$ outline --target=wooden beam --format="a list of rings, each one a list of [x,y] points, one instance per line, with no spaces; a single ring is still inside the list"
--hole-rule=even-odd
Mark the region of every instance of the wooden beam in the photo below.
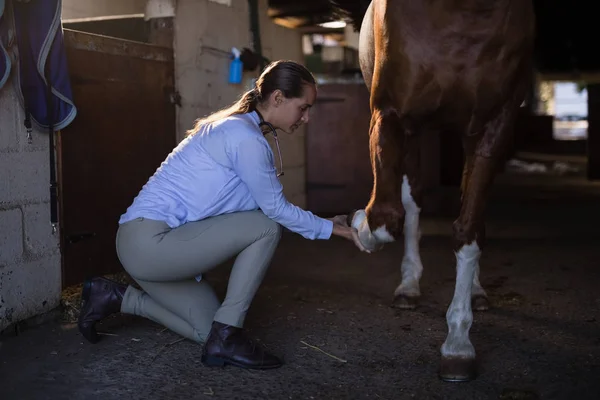
[[[588,164],[587,169],[587,176],[589,180],[600,180],[600,84],[593,84],[588,86],[588,128],[587,151]]]
[[[600,71],[594,71],[578,72],[572,71],[574,72],[554,72],[538,73],[539,79],[543,81],[563,81],[568,82],[577,81],[581,81],[589,83],[589,84],[600,83]]]

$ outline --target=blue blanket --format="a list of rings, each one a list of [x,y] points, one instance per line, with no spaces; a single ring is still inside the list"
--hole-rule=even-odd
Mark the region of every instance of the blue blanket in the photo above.
[[[12,47],[16,61],[14,67],[16,71],[17,87],[20,101],[33,122],[41,128],[49,129],[51,123],[54,131],[61,130],[72,122],[76,115],[77,111],[73,101],[63,37],[61,18],[62,0],[31,0],[27,2],[12,1],[12,24],[15,34],[15,43]],[[5,59],[5,67],[7,78],[10,71],[10,59]],[[7,17],[0,21],[0,33],[3,25],[7,25]],[[51,89],[51,96],[49,95],[48,83]],[[6,1],[0,0],[1,6]],[[0,77],[3,70],[0,68]]]
[[[0,0],[0,89],[5,85],[10,75],[11,69],[11,60],[6,47],[10,46],[9,45],[10,38],[8,37],[9,31],[7,28],[8,24],[4,23],[6,18],[4,14],[5,8],[5,0]]]

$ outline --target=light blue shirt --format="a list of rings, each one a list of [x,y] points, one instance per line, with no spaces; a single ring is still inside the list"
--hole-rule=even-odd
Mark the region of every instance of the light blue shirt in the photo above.
[[[255,111],[247,114],[235,115],[201,128],[199,132],[184,139],[168,156],[141,190],[131,205],[119,220],[121,224],[139,217],[164,221],[173,229],[185,223],[223,214],[261,209],[267,217],[308,239],[330,239],[332,232],[333,222],[317,216],[287,201],[283,193],[283,188],[276,174],[273,152],[259,127],[259,117]]]

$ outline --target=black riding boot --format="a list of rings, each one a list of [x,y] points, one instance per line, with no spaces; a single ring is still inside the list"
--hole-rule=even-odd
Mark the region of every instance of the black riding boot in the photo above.
[[[85,281],[82,292],[82,304],[78,322],[78,327],[83,336],[92,343],[97,343],[100,339],[95,328],[95,323],[108,316],[114,313],[120,312],[122,302],[127,286],[107,279],[102,277],[97,277]]]
[[[279,358],[266,352],[260,347],[246,336],[241,328],[227,325],[215,321],[205,343],[201,360],[206,366],[223,366],[227,364],[248,369],[270,369],[280,367],[283,363]]]

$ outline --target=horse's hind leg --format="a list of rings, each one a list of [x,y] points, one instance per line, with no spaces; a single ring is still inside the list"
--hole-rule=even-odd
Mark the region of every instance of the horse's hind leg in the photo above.
[[[506,106],[497,118],[487,125],[473,155],[471,171],[468,176],[460,214],[454,225],[454,234],[456,242],[456,279],[454,295],[446,315],[448,327],[448,334],[441,348],[441,363],[440,378],[449,381],[463,381],[473,379],[476,374],[475,360],[476,356],[475,350],[469,338],[469,331],[473,321],[471,298],[475,273],[478,268],[483,242],[478,233],[483,232],[483,217],[487,192],[496,171],[497,164],[512,134],[515,111],[515,104]]]
[[[420,137],[416,135],[407,135],[406,140],[406,149],[403,161],[404,166],[402,179],[401,198],[405,212],[404,227],[404,254],[401,266],[401,273],[402,279],[401,283],[394,292],[394,307],[404,309],[412,309],[416,307],[420,294],[420,281],[423,269],[419,247],[420,233],[419,220],[422,202],[422,193],[420,181]]]
[[[463,147],[465,155],[465,161],[463,171],[461,187],[461,191],[463,199],[465,194],[468,190],[469,180],[473,167],[475,149],[477,142],[477,137],[469,136],[465,136],[463,139]],[[480,266],[478,261],[475,268],[472,286],[471,295],[472,309],[478,311],[484,311],[489,309],[489,302],[487,294],[481,285],[479,280]],[[481,243],[485,243],[485,221],[480,222],[476,235]]]

